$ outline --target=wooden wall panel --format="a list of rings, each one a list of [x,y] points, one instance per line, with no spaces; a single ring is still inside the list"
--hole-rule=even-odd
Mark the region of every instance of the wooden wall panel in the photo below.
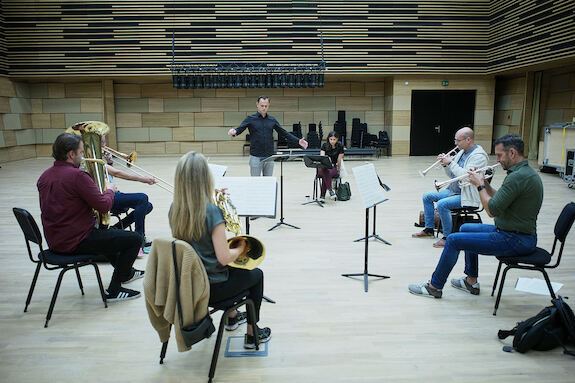
[[[137,0],[93,1],[3,0],[6,23],[6,37],[11,76],[39,76],[165,74],[169,72],[172,57],[172,37],[174,31],[177,62],[242,61],[288,62],[321,60],[320,32],[324,42],[324,55],[330,71],[344,73],[481,73],[485,70],[489,25],[489,0],[455,0],[339,1],[316,1],[290,0],[236,2],[227,0],[205,1],[143,1]]]
[[[495,73],[510,69],[514,69],[530,65],[568,57],[575,57],[575,0],[550,0],[546,1],[534,0],[513,1],[505,0],[491,0],[489,4],[489,20],[490,18],[488,57],[488,73]]]

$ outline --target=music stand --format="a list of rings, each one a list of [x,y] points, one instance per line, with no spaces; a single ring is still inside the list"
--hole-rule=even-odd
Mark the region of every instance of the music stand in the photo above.
[[[353,277],[363,276],[364,282],[364,291],[368,293],[368,277],[373,277],[383,279],[391,278],[388,276],[369,273],[368,268],[368,239],[374,237],[391,246],[391,244],[375,234],[375,220],[376,206],[388,200],[384,197],[383,190],[373,164],[370,163],[365,165],[353,168],[354,173],[358,187],[364,203],[366,217],[365,220],[365,237],[355,240],[354,242],[365,240],[364,261],[364,269],[363,273],[358,273],[342,274],[342,276],[350,278]],[[374,208],[374,219],[373,234],[369,236],[369,209]]]
[[[280,221],[275,225],[267,231],[271,231],[282,225],[287,225],[285,226],[291,227],[295,229],[301,229],[298,227],[284,222],[283,207],[283,163],[294,155],[288,154],[277,154],[269,157],[261,162],[269,161],[280,162]]]
[[[245,217],[245,230],[248,236],[250,233],[250,217],[267,217],[276,218],[277,194],[277,181],[275,177],[220,177],[215,180],[216,188],[226,188],[235,207],[239,217]],[[271,303],[276,303],[275,301],[264,295],[263,299]]]
[[[316,178],[317,176],[317,169],[332,169],[333,165],[329,156],[325,155],[304,155],[303,158],[305,166],[309,168],[316,168]],[[320,207],[324,207],[322,203],[318,200],[319,193],[316,193],[316,185],[314,179],[314,189],[313,200],[303,203],[302,205],[312,204],[313,203],[317,203]]]

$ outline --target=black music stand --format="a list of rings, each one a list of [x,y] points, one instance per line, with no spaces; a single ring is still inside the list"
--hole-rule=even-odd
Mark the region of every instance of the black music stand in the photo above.
[[[381,279],[386,279],[391,278],[388,276],[368,273],[368,248],[369,238],[373,237],[388,245],[392,245],[380,237],[375,233],[376,221],[376,206],[388,200],[383,194],[383,190],[388,191],[389,187],[381,182],[373,164],[367,164],[353,169],[360,193],[364,202],[366,218],[365,219],[365,236],[353,242],[357,242],[363,240],[365,241],[364,260],[364,269],[363,273],[342,274],[342,276],[350,278],[363,276],[364,282],[364,291],[368,293],[368,278],[373,277]],[[374,211],[373,234],[369,235],[369,211],[372,207]]]
[[[317,169],[332,169],[333,165],[329,156],[325,155],[304,155],[303,158],[306,167],[311,168],[316,168],[316,178],[317,176]],[[314,179],[314,189],[313,200],[304,203],[301,205],[305,205],[314,203],[318,204],[322,209],[324,207],[318,198],[320,192],[316,193],[316,184]]]
[[[283,163],[293,156],[289,154],[276,154],[278,155],[273,155],[265,159],[264,161],[272,161],[280,163],[280,221],[275,225],[267,231],[271,231],[282,225],[287,225],[285,226],[291,227],[295,229],[301,229],[298,227],[284,222],[283,209]]]
[[[367,208],[366,209],[365,232],[365,237],[359,239],[354,241],[355,242],[365,240],[364,263],[364,272],[360,273],[342,274],[342,276],[350,278],[352,277],[363,276],[364,280],[364,291],[368,293],[368,277],[374,277],[382,279],[387,279],[391,277],[377,274],[372,274],[368,272],[368,238],[374,237],[382,241],[388,245],[392,244],[384,240],[375,234],[375,209],[378,203],[387,201],[387,199],[384,200]],[[369,210],[372,206],[374,210],[374,234],[368,236],[369,224]]]

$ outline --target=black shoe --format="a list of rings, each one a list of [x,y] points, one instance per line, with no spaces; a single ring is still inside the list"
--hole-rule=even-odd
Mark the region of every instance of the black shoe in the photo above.
[[[128,300],[137,298],[141,296],[141,293],[138,291],[120,287],[118,291],[114,293],[106,293],[106,298],[107,302],[111,302]]]
[[[236,330],[239,326],[239,325],[243,324],[247,322],[247,316],[246,312],[240,312],[238,311],[236,316],[232,318],[228,317],[225,322],[225,328],[227,331],[231,331]]]
[[[124,284],[132,282],[136,280],[144,277],[145,271],[141,270],[138,270],[134,268],[132,268],[130,276],[127,280],[122,282]]]
[[[271,329],[267,327],[261,329],[256,326],[255,327],[256,331],[258,335],[259,343],[260,344],[268,342],[271,338]],[[251,335],[245,334],[244,343],[244,348],[247,349],[255,349],[255,339],[254,335]]]
[[[332,200],[336,200],[336,195],[334,191],[330,189],[329,192],[331,201]]]

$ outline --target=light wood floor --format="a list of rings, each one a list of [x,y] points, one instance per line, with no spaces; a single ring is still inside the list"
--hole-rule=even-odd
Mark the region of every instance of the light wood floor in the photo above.
[[[382,180],[390,186],[389,201],[378,207],[377,232],[393,246],[370,241],[369,272],[390,275],[391,279],[370,281],[368,294],[363,291],[363,281],[340,277],[342,273],[362,272],[364,245],[352,241],[364,235],[364,210],[350,169],[364,161],[346,161],[353,196],[349,202],[328,202],[325,208],[301,204],[311,192],[314,172],[298,161],[284,164],[285,221],[301,227],[301,231],[285,227],[267,232],[280,218],[253,220],[251,232],[267,244],[267,257],[261,266],[265,273],[265,293],[278,304],[263,303],[261,324],[274,329],[267,358],[219,358],[215,382],[409,382],[426,380],[436,382],[522,382],[529,381],[574,382],[575,370],[573,358],[562,355],[561,350],[523,354],[502,352],[503,343],[497,339],[497,330],[512,328],[516,322],[532,316],[549,303],[549,298],[515,291],[513,286],[518,276],[539,277],[530,272],[511,271],[497,317],[492,316],[494,298],[489,296],[497,262],[491,257],[480,257],[481,296],[472,296],[446,286],[443,300],[433,300],[409,295],[406,285],[429,279],[442,250],[432,247],[433,240],[412,239],[413,224],[422,208],[421,194],[431,189],[434,178],[444,179],[443,171],[435,170],[422,179],[416,172],[434,162],[431,157],[382,158],[374,161]],[[206,382],[215,336],[197,345],[188,353],[177,353],[174,341],[170,345],[165,366],[158,364],[160,341],[148,321],[143,298],[102,307],[93,271],[83,271],[86,295],[81,297],[73,273],[65,277],[49,328],[42,328],[57,274],[42,270],[28,313],[22,312],[34,267],[27,257],[22,234],[12,214],[11,207],[27,208],[40,223],[36,179],[53,162],[46,158],[2,164],[0,171],[0,297],[0,380],[4,382],[84,381],[117,382]],[[541,173],[546,191],[538,223],[539,245],[550,249],[554,223],[564,204],[575,199],[574,191],[556,176]],[[147,192],[154,207],[146,222],[148,238],[170,236],[167,215],[172,196],[160,188],[119,180],[122,192]],[[575,297],[575,237],[570,233],[561,267],[550,272],[552,280],[565,284],[560,294]],[[177,157],[145,157],[138,159],[140,165],[166,179],[172,179]],[[228,166],[228,176],[248,176],[248,157],[211,157],[212,162]],[[110,265],[101,265],[105,284],[113,272]],[[462,276],[463,264],[461,258],[450,277]],[[499,170],[493,183],[500,186],[505,174]],[[137,261],[136,267],[145,268],[146,259]],[[141,279],[129,287],[142,289]],[[241,335],[245,329],[241,328],[232,334]],[[484,223],[493,222],[484,214]],[[279,177],[279,165],[274,174]]]

